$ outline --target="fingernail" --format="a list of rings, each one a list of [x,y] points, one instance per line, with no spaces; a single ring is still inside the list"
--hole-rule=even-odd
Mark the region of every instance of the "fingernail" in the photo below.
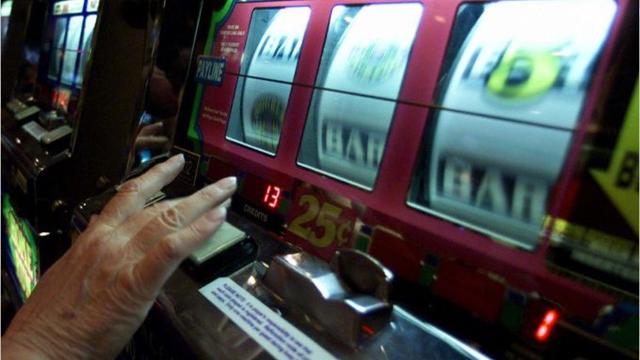
[[[235,189],[237,185],[237,178],[232,176],[233,177],[228,177],[223,179],[218,182],[219,186],[224,189]]]
[[[184,155],[181,153],[171,157],[168,161],[172,166],[178,166],[185,162]]]
[[[220,206],[209,211],[207,215],[210,221],[219,221],[225,218],[226,216],[227,210],[224,206]]]

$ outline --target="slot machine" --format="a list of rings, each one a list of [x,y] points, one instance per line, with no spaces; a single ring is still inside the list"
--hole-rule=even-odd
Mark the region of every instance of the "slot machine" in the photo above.
[[[181,196],[226,176],[238,176],[239,184],[226,225],[186,262],[166,284],[164,308],[171,324],[199,355],[229,358],[250,357],[265,353],[276,358],[295,357],[301,347],[314,356],[410,358],[483,358],[465,343],[473,343],[494,357],[638,357],[637,38],[638,10],[636,2],[606,0],[440,1],[229,1],[203,5],[186,87],[181,97],[174,151],[186,154],[185,170],[163,195]],[[265,336],[263,320],[272,325]]]
[[[100,2],[96,0],[45,1],[46,15],[44,24],[29,24],[42,32],[34,85],[28,92],[25,87],[12,88],[13,98],[2,107],[3,225],[3,254],[22,301],[28,296],[39,276],[71,243],[66,235],[71,211],[75,203],[105,188],[120,179],[127,165],[126,151],[133,136],[134,124],[145,79],[145,63],[148,59],[146,34],[155,27],[156,2],[144,2],[141,7],[132,9],[131,1]],[[28,63],[32,54],[31,48],[21,48]],[[126,58],[113,60],[113,53],[128,53]],[[124,37],[128,41],[112,41],[114,37]]]

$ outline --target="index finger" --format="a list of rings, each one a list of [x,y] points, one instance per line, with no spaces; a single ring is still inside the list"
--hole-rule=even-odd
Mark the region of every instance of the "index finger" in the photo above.
[[[165,186],[172,182],[182,169],[184,165],[184,156],[180,154],[172,157],[168,160],[155,166],[140,176],[132,179],[124,183],[120,188],[117,195],[105,206],[100,215],[100,219],[104,224],[114,227],[120,224],[131,215],[141,211],[144,207],[147,199],[159,191]]]

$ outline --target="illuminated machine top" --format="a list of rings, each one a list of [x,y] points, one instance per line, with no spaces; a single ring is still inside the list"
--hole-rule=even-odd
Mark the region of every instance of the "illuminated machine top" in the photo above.
[[[552,273],[548,267],[560,264],[550,255],[553,249],[567,251],[587,280],[617,277],[637,288],[638,235],[637,182],[618,187],[625,195],[610,195],[606,206],[589,204],[593,213],[614,212],[623,225],[614,229],[581,223],[584,235],[566,233],[576,198],[588,198],[587,184],[596,184],[607,199],[608,186],[596,178],[615,178],[616,165],[637,178],[637,165],[623,162],[623,146],[605,149],[612,156],[611,166],[583,169],[586,132],[594,123],[593,114],[606,96],[604,70],[614,62],[613,49],[629,2],[608,0],[560,1],[533,0],[490,2],[431,1],[417,2],[381,1],[346,1],[335,4],[331,1],[227,2],[223,9],[214,13],[194,69],[194,105],[182,113],[193,148],[210,159],[207,175],[210,181],[229,174],[241,174],[238,211],[267,226],[279,221],[283,226],[268,226],[289,241],[328,259],[338,247],[354,247],[370,252],[402,277],[420,282],[466,306],[467,296],[442,284],[447,276],[428,277],[437,269],[458,269],[442,259],[461,259],[485,273],[499,274],[496,297],[501,303],[505,287],[536,290],[565,307],[570,314],[593,319],[603,304],[613,301],[611,297]],[[494,321],[500,315],[500,306],[475,310]],[[624,114],[600,127],[627,128]],[[618,140],[637,155],[637,141]],[[589,261],[584,254],[606,260]],[[629,89],[621,96],[632,98]]]

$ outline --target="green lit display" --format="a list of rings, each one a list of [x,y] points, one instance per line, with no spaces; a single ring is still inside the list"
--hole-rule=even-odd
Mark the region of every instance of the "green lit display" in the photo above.
[[[23,300],[29,297],[36,285],[38,279],[39,269],[39,262],[34,237],[28,224],[17,216],[14,209],[9,200],[9,196],[5,195],[2,202],[2,211],[8,243],[8,251],[16,278],[20,287],[20,294]]]

